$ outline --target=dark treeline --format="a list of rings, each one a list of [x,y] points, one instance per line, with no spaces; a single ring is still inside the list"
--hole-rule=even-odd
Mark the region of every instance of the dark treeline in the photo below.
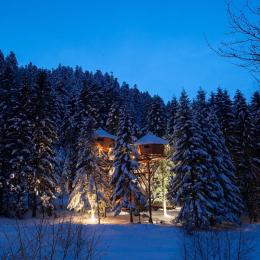
[[[114,134],[121,133],[118,129],[124,113],[131,119],[131,136],[138,137],[150,131],[157,135],[168,139],[173,149],[172,160],[174,164],[173,171],[174,175],[171,179],[168,193],[170,202],[184,205],[178,219],[183,222],[191,222],[198,226],[213,221],[214,216],[229,215],[226,219],[234,222],[235,216],[240,216],[242,211],[248,211],[251,218],[255,218],[257,205],[257,177],[259,173],[260,135],[259,123],[260,117],[260,101],[259,92],[254,93],[249,104],[239,90],[232,100],[227,91],[220,88],[206,100],[204,91],[200,90],[196,99],[191,102],[184,91],[178,101],[175,97],[166,105],[159,96],[152,96],[147,92],[140,92],[136,86],[131,87],[126,83],[120,85],[115,77],[109,73],[83,71],[80,67],[74,68],[61,66],[52,70],[42,70],[31,64],[23,67],[19,66],[13,52],[5,57],[0,51],[0,215],[21,217],[29,210],[34,217],[39,209],[50,214],[55,207],[53,202],[56,196],[62,191],[72,192],[75,181],[75,174],[79,169],[78,160],[83,138],[88,132],[101,127]],[[205,212],[207,219],[199,217],[200,211]],[[189,214],[197,209],[197,218]],[[229,211],[220,211],[228,207]],[[197,222],[202,219],[202,224]]]

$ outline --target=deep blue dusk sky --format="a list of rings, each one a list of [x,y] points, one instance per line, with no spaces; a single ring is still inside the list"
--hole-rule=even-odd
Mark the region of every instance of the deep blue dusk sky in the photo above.
[[[233,65],[231,61],[216,56],[208,47],[204,37],[206,35],[210,42],[214,45],[225,39],[225,34],[228,30],[228,23],[225,4],[224,0],[155,1],[135,0],[128,1],[118,0],[82,1],[28,0],[0,0],[0,49],[6,54],[11,50],[16,53],[19,63],[23,65],[31,61],[38,66],[48,68],[56,67],[59,63],[72,66],[79,65],[88,70],[94,71],[98,69],[109,72],[113,72],[120,82],[125,81],[132,85],[136,83],[141,90],[147,90],[152,94],[160,94],[167,102],[173,95],[178,96],[184,87],[192,98],[200,86],[205,89],[208,93],[219,86],[228,89],[232,96],[237,88],[241,89],[248,97],[257,89],[257,85],[247,71]]]

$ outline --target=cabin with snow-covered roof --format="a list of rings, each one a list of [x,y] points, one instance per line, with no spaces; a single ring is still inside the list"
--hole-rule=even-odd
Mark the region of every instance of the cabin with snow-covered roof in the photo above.
[[[98,128],[94,133],[95,142],[97,146],[99,149],[100,150],[107,152],[114,147],[115,142],[116,138],[117,137],[109,133],[105,130],[101,128]]]
[[[138,151],[140,155],[146,155],[144,156],[153,155],[160,155],[160,156],[164,155],[165,149],[165,145],[169,144],[168,143],[168,141],[157,136],[149,132],[149,133],[142,137],[134,143],[138,147]]]

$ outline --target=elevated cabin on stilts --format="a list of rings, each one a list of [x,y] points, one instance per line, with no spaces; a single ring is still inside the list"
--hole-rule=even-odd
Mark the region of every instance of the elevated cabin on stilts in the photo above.
[[[110,151],[114,148],[116,138],[117,137],[109,133],[103,129],[102,128],[98,128],[94,133],[95,141],[96,146],[97,146],[99,151],[106,152],[106,153]]]
[[[157,136],[149,132],[149,133],[144,136],[138,140],[137,140],[135,144],[137,147],[138,153],[143,157],[147,157],[151,158],[156,157],[164,157],[165,153],[165,149],[167,144],[168,144],[168,141]]]
[[[167,144],[168,146],[168,141],[157,136],[149,132],[149,133],[142,137],[140,139],[136,141],[135,145],[139,154],[139,160],[141,164],[140,173],[140,179],[141,179],[146,190],[148,199],[149,219],[149,223],[153,223],[152,214],[152,204],[151,183],[154,173],[151,168],[150,165],[152,161],[154,161],[162,159],[166,157],[165,153],[166,149]]]

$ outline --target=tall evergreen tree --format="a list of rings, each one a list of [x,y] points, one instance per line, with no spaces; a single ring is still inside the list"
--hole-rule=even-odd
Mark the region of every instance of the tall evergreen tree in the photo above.
[[[114,161],[114,171],[112,177],[111,184],[113,187],[113,192],[112,199],[114,206],[114,211],[116,216],[121,212],[122,208],[124,208],[130,211],[130,222],[133,222],[133,210],[137,209],[136,203],[144,205],[146,201],[138,185],[137,178],[134,173],[138,166],[138,162],[136,161],[137,153],[134,147],[132,146],[133,142],[132,129],[131,130],[132,123],[129,118],[125,110],[121,110],[120,117],[119,125],[114,153],[115,158]]]
[[[6,140],[8,140],[8,146],[11,151],[11,157],[9,163],[10,163],[9,167],[10,177],[9,181],[10,189],[8,193],[9,201],[8,209],[11,213],[16,215],[17,217],[21,217],[22,213],[24,213],[28,206],[26,200],[28,192],[28,187],[29,183],[28,177],[31,170],[31,155],[34,150],[34,144],[32,139],[33,125],[31,120],[32,110],[31,93],[28,80],[29,79],[25,78],[22,83],[22,87],[17,90],[16,97],[16,103],[13,108],[14,109],[14,113],[13,117],[7,120],[8,127],[8,131],[6,134]]]
[[[259,143],[260,137],[260,96],[259,92],[255,92],[252,97],[250,108],[252,117],[253,125],[253,142],[252,161],[252,165],[253,165],[252,169],[254,173],[258,180],[258,185],[260,185],[260,141]]]
[[[169,159],[164,159],[160,161],[159,165],[154,174],[154,176],[152,180],[152,201],[157,204],[160,203],[163,209],[164,216],[167,216],[167,189],[168,187],[171,174],[171,169],[173,166],[172,161]]]
[[[233,105],[227,91],[225,89],[224,91],[220,88],[218,88],[214,101],[214,107],[220,126],[221,130],[223,133],[225,139],[226,145],[229,150],[231,154],[232,157],[233,155],[233,149],[235,145],[234,131],[235,127],[235,120],[234,116]]]
[[[210,160],[207,165],[210,178],[209,180],[213,186],[213,190],[209,194],[212,200],[216,200],[218,204],[215,215],[219,217],[220,222],[225,220],[236,223],[240,223],[239,217],[240,217],[243,206],[240,196],[240,192],[237,186],[235,175],[235,170],[228,150],[225,144],[224,136],[220,129],[218,121],[213,109],[206,103],[205,93],[203,90],[199,90],[195,104],[195,110],[197,123],[200,125],[201,133],[207,152],[210,156]]]
[[[240,187],[242,195],[247,207],[250,219],[255,218],[256,210],[256,199],[255,197],[256,193],[256,189],[255,185],[256,181],[256,177],[254,173],[253,154],[253,142],[254,140],[253,123],[249,109],[245,99],[241,92],[237,91],[234,99],[235,123],[235,134],[236,142],[234,148],[234,154],[233,158],[236,169]]]
[[[166,131],[166,115],[165,106],[163,100],[158,96],[154,96],[152,101],[150,109],[148,113],[148,131],[149,131],[156,135],[160,137],[162,137],[165,135]]]
[[[174,129],[174,147],[175,147],[172,159],[174,166],[172,170],[174,174],[171,178],[168,193],[169,199],[172,203],[181,205],[182,207],[180,212],[177,218],[177,222],[182,222],[188,227],[198,227],[211,225],[211,222],[217,218],[216,213],[217,204],[215,200],[217,196],[212,188],[212,185],[209,180],[212,176],[208,170],[208,166],[210,159],[210,157],[203,142],[203,137],[199,128],[192,115],[189,101],[186,92],[182,92],[179,102],[179,106],[177,111],[175,128]],[[215,198],[213,200],[212,198],[215,194]]]
[[[218,189],[222,191],[221,197],[222,201],[219,201],[219,205],[221,208],[222,220],[232,222],[237,224],[240,223],[240,217],[244,209],[244,206],[241,197],[240,190],[238,186],[238,178],[236,177],[235,170],[230,153],[226,146],[224,137],[219,125],[217,118],[213,109],[211,109],[208,113],[207,117],[209,137],[208,149],[211,156],[211,163],[212,171],[216,172],[219,185]]]
[[[169,104],[168,106],[167,125],[167,137],[169,141],[169,142],[172,146],[173,140],[171,139],[173,139],[175,120],[178,106],[178,102],[176,98],[174,96],[173,98]]]
[[[109,111],[106,123],[106,129],[110,132],[114,134],[116,134],[118,128],[119,122],[119,117],[120,105],[118,101],[117,101],[113,103]]]
[[[57,138],[56,131],[54,108],[54,99],[51,94],[51,90],[48,82],[47,73],[44,71],[40,71],[34,88],[33,103],[33,116],[32,123],[34,124],[33,135],[33,141],[35,145],[35,151],[33,154],[32,165],[32,173],[29,178],[30,188],[29,187],[32,211],[32,216],[35,217],[36,215],[37,206],[39,205],[50,214],[53,207],[52,201],[55,196],[55,188],[57,184],[57,177],[54,171],[54,144]]]
[[[14,108],[16,104],[15,94],[17,93],[18,82],[17,81],[17,62],[14,54],[10,53],[6,58],[4,62],[2,59],[2,71],[0,75],[0,138],[0,183],[0,212],[3,214],[9,214],[9,192],[12,188],[10,180],[12,177],[10,170],[11,170],[10,160],[12,159],[12,145],[7,137],[8,133],[10,130],[10,120],[15,114]]]
[[[71,192],[69,201],[68,208],[77,211],[87,210],[91,210],[94,217],[95,210],[96,208],[99,216],[99,201],[103,196],[98,187],[100,174],[101,170],[98,164],[98,161],[96,149],[94,142],[94,121],[90,116],[85,116],[82,120],[82,125],[78,142],[78,153],[77,157],[76,174],[73,184],[73,191]]]

